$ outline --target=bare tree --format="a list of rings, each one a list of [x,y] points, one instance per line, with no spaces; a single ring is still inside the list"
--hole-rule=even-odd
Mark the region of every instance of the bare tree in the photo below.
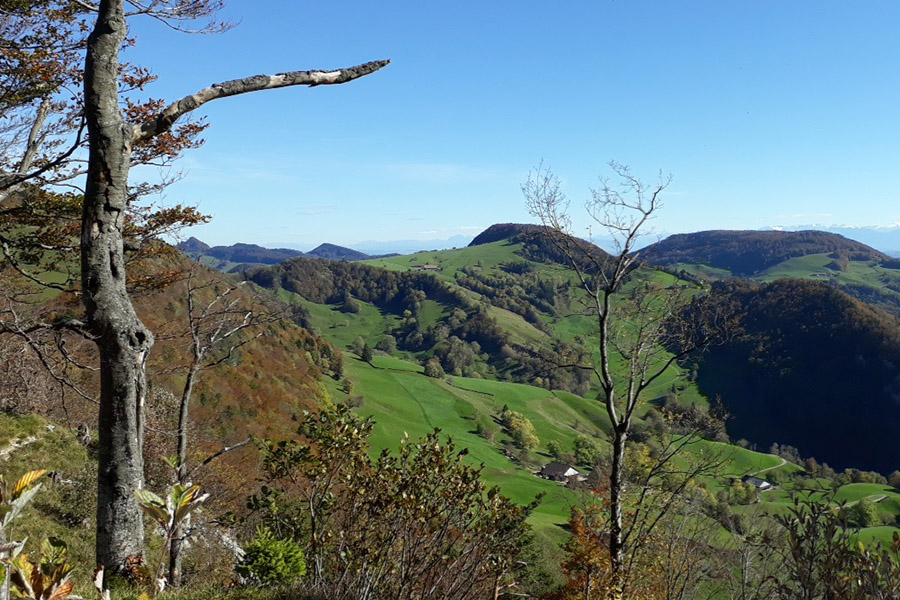
[[[778,577],[784,562],[778,551],[786,542],[771,516],[761,511],[746,516],[732,515],[724,524],[729,534],[726,543],[715,556],[712,562],[718,573],[713,587],[717,596],[731,600],[762,600],[775,597]]]
[[[612,425],[612,456],[608,475],[609,493],[609,557],[612,584],[610,598],[624,598],[628,582],[627,550],[636,539],[625,528],[623,515],[626,499],[626,477],[625,450],[637,409],[643,404],[647,390],[680,359],[706,345],[724,329],[724,316],[716,311],[693,311],[691,318],[680,318],[691,304],[697,302],[699,290],[687,290],[678,285],[663,286],[652,278],[639,276],[641,263],[634,249],[641,236],[647,234],[649,223],[661,207],[661,197],[672,178],[661,173],[657,182],[649,186],[632,174],[629,167],[611,161],[610,166],[618,181],[601,180],[601,187],[593,190],[584,207],[591,221],[611,237],[615,251],[610,255],[573,234],[569,204],[555,175],[542,165],[532,172],[522,188],[529,212],[543,223],[545,236],[565,265],[574,275],[594,326],[592,341],[595,347],[595,358],[591,364],[572,363],[556,366],[589,370],[593,373],[601,391],[600,396]]]
[[[184,383],[178,405],[177,442],[175,461],[175,480],[178,485],[188,486],[197,471],[224,454],[250,443],[250,438],[238,443],[225,446],[192,467],[188,464],[189,454],[190,408],[195,384],[202,371],[218,366],[235,356],[239,349],[263,335],[262,326],[280,320],[280,314],[271,311],[255,294],[240,293],[250,286],[248,282],[235,282],[214,275],[205,282],[198,281],[201,268],[194,262],[188,274],[187,287],[188,328],[187,335],[191,348],[191,359],[186,371]],[[170,547],[168,581],[169,585],[177,587],[181,584],[183,548],[190,531],[190,520],[187,519],[174,530]]]

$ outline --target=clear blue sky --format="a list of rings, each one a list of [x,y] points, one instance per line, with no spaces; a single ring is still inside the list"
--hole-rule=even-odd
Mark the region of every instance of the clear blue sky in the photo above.
[[[211,123],[204,148],[190,152],[179,164],[187,176],[168,190],[166,202],[195,202],[215,220],[190,232],[210,243],[249,242],[310,248],[324,241],[348,245],[364,240],[437,239],[473,234],[494,222],[528,221],[519,187],[531,167],[543,159],[562,179],[575,212],[611,158],[631,166],[636,173],[651,180],[660,168],[675,175],[655,227],[668,232],[807,224],[889,225],[900,220],[900,1],[757,1],[753,2],[604,0],[576,2],[325,2],[231,0],[224,16],[241,22],[233,31],[213,37],[177,34],[151,21],[131,22],[139,44],[129,55],[161,76],[148,94],[173,99],[214,82],[259,73],[346,66],[387,57],[394,62],[379,73],[342,86],[267,91],[211,103],[202,110]]]

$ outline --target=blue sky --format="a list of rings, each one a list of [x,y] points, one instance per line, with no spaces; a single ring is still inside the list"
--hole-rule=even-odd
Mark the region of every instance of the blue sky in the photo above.
[[[215,220],[188,232],[210,243],[248,242],[310,248],[324,241],[352,246],[364,240],[437,239],[474,234],[494,222],[529,221],[518,186],[541,159],[562,179],[579,227],[580,204],[614,158],[650,181],[660,169],[675,175],[655,227],[666,232],[810,224],[889,225],[900,221],[900,71],[900,2],[723,1],[469,2],[311,2],[231,0],[225,14],[240,25],[221,36],[192,36],[175,33],[151,21],[131,23],[139,45],[129,55],[161,76],[148,94],[173,99],[214,82],[259,73],[346,66],[387,57],[394,62],[383,71],[347,85],[268,91],[209,103],[201,112],[211,122],[206,145],[178,162],[186,177],[168,190],[166,202],[195,202]]]

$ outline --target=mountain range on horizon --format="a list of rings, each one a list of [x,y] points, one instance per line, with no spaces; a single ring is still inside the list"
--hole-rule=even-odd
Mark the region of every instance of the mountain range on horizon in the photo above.
[[[299,250],[295,244],[286,243],[272,244],[277,247],[240,243],[229,245],[211,246],[193,237],[175,246],[189,255],[209,254],[220,260],[235,263],[274,264],[295,256],[307,255],[335,260],[363,260],[397,254],[402,255],[425,251],[444,250],[468,246],[477,236],[456,235],[446,239],[436,240],[416,240],[412,239],[387,241],[368,240],[347,246],[324,242],[307,252]],[[863,244],[892,257],[900,257],[900,223],[885,226],[808,225],[796,226],[771,226],[749,231],[783,231],[787,232],[816,231],[836,234]],[[687,235],[700,232],[681,232],[674,234],[661,231],[657,236],[648,236],[641,239],[637,245],[638,250],[658,243],[674,235]],[[611,238],[599,235],[590,237],[590,241],[606,250],[614,250]],[[254,260],[232,260],[247,252]],[[738,230],[717,230],[722,231],[742,231]]]

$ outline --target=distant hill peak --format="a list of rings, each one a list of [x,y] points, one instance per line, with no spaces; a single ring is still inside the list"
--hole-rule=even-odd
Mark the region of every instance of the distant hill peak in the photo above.
[[[641,258],[658,264],[689,263],[700,263],[729,270],[736,275],[750,275],[764,270],[788,259],[812,254],[837,253],[850,260],[889,260],[888,256],[866,245],[838,234],[814,230],[792,231],[724,230],[711,230],[692,233],[672,235],[640,251]]]
[[[228,246],[217,246],[211,247],[193,237],[175,247],[194,258],[203,257],[210,257],[217,260],[233,263],[272,264],[277,264],[294,257],[303,256],[302,252],[297,250],[284,248],[269,249],[255,244],[238,243]]]
[[[540,233],[547,228],[541,225],[508,223],[501,223],[492,225],[478,235],[470,242],[469,247],[490,243],[503,240],[509,239],[522,234]]]
[[[342,261],[355,261],[368,259],[372,257],[362,252],[349,248],[329,243],[324,243],[307,253],[308,255],[325,259]]]
[[[201,241],[195,237],[191,236],[186,240],[176,245],[176,248],[187,254],[200,254],[204,253],[210,249],[209,245]]]

